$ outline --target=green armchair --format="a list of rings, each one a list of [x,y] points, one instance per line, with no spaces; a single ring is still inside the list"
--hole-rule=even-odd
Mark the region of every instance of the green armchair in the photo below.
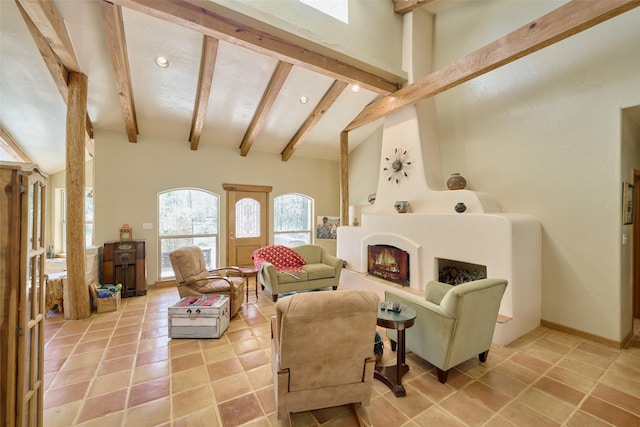
[[[508,282],[502,279],[483,279],[454,286],[439,282],[431,281],[427,284],[424,298],[398,289],[389,289],[385,291],[385,300],[399,303],[412,307],[417,314],[414,326],[406,330],[405,340],[406,350],[413,352],[436,367],[439,381],[445,383],[451,368],[477,355],[481,362],[485,362],[491,345],[501,300]],[[387,334],[394,350],[398,333],[394,330],[388,329]]]

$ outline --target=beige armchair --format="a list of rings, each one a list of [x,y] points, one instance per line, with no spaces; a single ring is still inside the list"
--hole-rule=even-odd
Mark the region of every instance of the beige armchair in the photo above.
[[[349,404],[369,405],[370,401],[375,361],[373,352],[379,299],[376,293],[369,291],[349,291],[300,293],[280,299],[275,305],[276,313],[272,318],[272,363],[277,414],[278,419],[288,419],[292,413]]]
[[[228,296],[230,300],[231,318],[238,312],[244,300],[244,289],[245,283],[240,270],[236,267],[224,267],[207,271],[206,262],[201,248],[197,246],[186,246],[170,253],[169,257],[176,278],[176,282],[181,298],[192,295],[205,295],[212,294]]]
[[[485,362],[491,345],[501,300],[508,282],[502,279],[483,279],[454,286],[432,281],[427,284],[424,298],[409,293],[398,289],[388,289],[385,293],[385,300],[405,304],[416,310],[417,316],[413,327],[406,330],[405,342],[406,350],[413,352],[436,367],[439,381],[445,383],[450,369],[478,354],[480,362]],[[394,349],[397,335],[397,331],[389,329],[387,334]]]

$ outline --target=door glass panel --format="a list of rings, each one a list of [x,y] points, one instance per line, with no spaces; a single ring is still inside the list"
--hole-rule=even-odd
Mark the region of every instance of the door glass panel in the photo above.
[[[245,198],[238,201],[235,206],[236,214],[236,237],[241,238],[260,237],[260,205],[255,199]]]
[[[24,356],[24,378],[23,376],[25,386],[24,387],[25,391],[27,391],[31,388],[30,386],[31,382],[30,379],[32,374],[31,353],[31,346],[32,330],[28,327],[24,329],[24,338],[26,343]]]
[[[34,242],[33,235],[34,229],[33,231],[34,219],[34,197],[33,186],[31,183],[28,193],[28,216],[31,220],[28,221],[28,244],[29,248],[33,248]]]
[[[29,258],[27,271],[26,290],[26,299],[25,306],[26,304],[25,322],[32,318],[32,304],[34,296],[33,293],[33,258]]]
[[[42,247],[43,243],[41,239],[42,233],[42,214],[43,192],[43,186],[36,182],[34,185],[34,189],[36,193],[35,208],[35,223],[36,231],[35,229],[36,237],[35,248],[39,248]]]
[[[40,305],[43,290],[42,285],[40,281],[41,263],[41,255],[38,255],[33,258],[34,260],[34,266],[33,279],[35,293],[34,298],[34,317],[38,314],[42,312],[43,308]]]

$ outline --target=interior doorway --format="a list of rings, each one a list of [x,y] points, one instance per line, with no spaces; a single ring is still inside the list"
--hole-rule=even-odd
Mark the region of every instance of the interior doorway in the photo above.
[[[640,319],[640,227],[638,223],[640,216],[638,211],[640,204],[638,197],[640,186],[640,170],[634,169],[633,174],[634,191],[633,198],[633,216],[634,214],[632,229],[633,244],[632,248],[633,288],[632,293],[633,305],[632,311],[634,319]]]
[[[223,188],[227,191],[227,231],[226,235],[227,247],[227,266],[253,266],[251,255],[253,251],[268,244],[268,230],[269,196],[273,187],[236,184],[223,184]]]

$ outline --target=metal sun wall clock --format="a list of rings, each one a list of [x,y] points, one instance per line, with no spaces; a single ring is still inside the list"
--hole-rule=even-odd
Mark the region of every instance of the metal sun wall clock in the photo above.
[[[383,172],[387,177],[387,181],[392,182],[399,183],[401,179],[408,178],[408,169],[412,162],[408,160],[408,151],[406,150],[395,148],[393,153],[390,155],[385,157],[385,165],[383,168]]]

